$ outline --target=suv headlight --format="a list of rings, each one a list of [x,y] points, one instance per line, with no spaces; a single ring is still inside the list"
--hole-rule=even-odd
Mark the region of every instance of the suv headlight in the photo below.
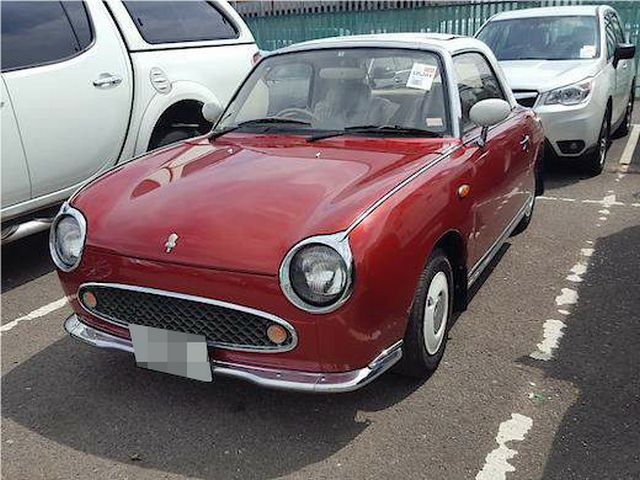
[[[351,291],[353,271],[352,262],[352,257],[347,238],[343,232],[335,235],[325,235],[312,237],[301,242],[291,249],[284,259],[280,269],[280,284],[285,295],[295,306],[311,313],[325,313],[335,310],[347,300]]]
[[[51,225],[49,246],[52,258],[56,266],[63,271],[68,272],[76,268],[80,262],[86,238],[86,221],[81,212],[71,207],[65,203]]]
[[[568,106],[577,105],[584,102],[589,98],[593,85],[593,79],[590,79],[571,85],[563,87],[550,91],[545,94],[544,101],[544,105],[555,105],[559,104]]]

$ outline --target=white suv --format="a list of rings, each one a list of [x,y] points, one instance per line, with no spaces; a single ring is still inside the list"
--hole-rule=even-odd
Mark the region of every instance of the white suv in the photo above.
[[[633,107],[635,84],[635,46],[628,43],[617,12],[609,6],[569,6],[518,10],[496,14],[475,35],[491,47],[499,61],[519,103],[535,110],[541,118],[545,131],[548,151],[558,157],[584,159],[591,173],[599,174],[604,166],[611,132],[617,132],[622,135],[628,133]]]
[[[226,103],[252,66],[258,52],[253,36],[237,13],[226,2],[86,0],[88,1],[1,2],[2,44],[1,120],[2,124],[2,215],[3,239],[14,233],[18,224],[30,219],[46,217],[81,184],[119,162],[156,147],[208,131],[212,125],[203,118],[201,108],[206,103]]]

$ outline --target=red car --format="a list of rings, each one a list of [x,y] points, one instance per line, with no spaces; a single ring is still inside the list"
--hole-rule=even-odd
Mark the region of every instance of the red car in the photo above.
[[[64,324],[69,334],[94,346],[133,352],[139,366],[208,381],[219,374],[239,377],[264,386],[307,391],[340,392],[360,388],[396,364],[400,371],[425,378],[436,368],[443,355],[452,313],[466,307],[467,292],[509,235],[528,226],[541,183],[538,173],[544,133],[533,111],[518,106],[492,53],[480,40],[443,35],[395,34],[320,40],[291,46],[265,56],[253,69],[225,110],[209,103],[202,111],[217,124],[209,135],[164,147],[116,168],[85,186],[64,205],[51,228],[51,251],[65,291],[75,312]]]

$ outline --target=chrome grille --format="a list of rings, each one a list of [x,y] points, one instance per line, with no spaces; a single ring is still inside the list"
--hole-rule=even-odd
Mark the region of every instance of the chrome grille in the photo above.
[[[288,323],[269,314],[244,307],[213,300],[157,290],[123,285],[85,284],[79,289],[78,298],[85,309],[99,318],[125,326],[130,323],[169,330],[195,334],[204,336],[210,345],[222,348],[241,350],[286,351],[295,347],[296,338],[294,330]],[[267,328],[275,324],[283,326],[287,332],[287,339],[281,344],[273,343],[267,336]],[[96,300],[94,308],[89,306],[84,295],[87,291],[93,292]]]
[[[530,108],[534,107],[538,98],[539,92],[535,90],[514,90],[513,93],[516,100],[519,104],[525,107]]]

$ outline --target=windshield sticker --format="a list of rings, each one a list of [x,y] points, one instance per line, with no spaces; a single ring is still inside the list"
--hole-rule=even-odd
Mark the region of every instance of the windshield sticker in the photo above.
[[[595,57],[596,53],[596,47],[593,45],[584,45],[580,50],[580,58],[585,59],[590,59]]]
[[[427,117],[426,120],[426,125],[429,127],[442,127],[443,125],[443,119],[440,117]]]
[[[430,65],[418,63],[414,63],[411,72],[407,81],[406,86],[410,88],[420,89],[426,91],[430,90],[437,73],[437,67]]]

